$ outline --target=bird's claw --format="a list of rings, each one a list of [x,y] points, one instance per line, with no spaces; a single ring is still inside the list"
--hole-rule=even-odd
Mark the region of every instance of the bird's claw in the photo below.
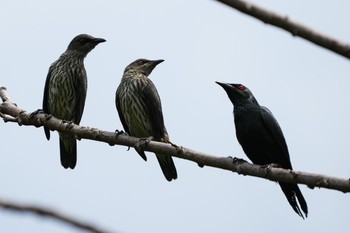
[[[120,130],[116,129],[115,132],[117,138],[118,136],[124,134],[128,134],[122,130]]]
[[[278,164],[274,163],[269,163],[271,164],[261,165],[261,168],[265,168],[269,170],[271,170],[271,168],[278,168],[282,167]]]
[[[147,158],[144,152],[145,149],[150,142],[153,138],[154,137],[150,137],[148,138],[142,138],[138,141],[134,147],[138,154],[146,161],[147,161]]]
[[[146,138],[141,138],[138,142],[136,146],[141,149],[144,150],[153,138],[154,137],[150,137]]]
[[[181,154],[182,152],[183,154],[183,150],[181,146],[178,146],[170,141],[171,140],[162,140],[162,142],[167,143],[174,147],[177,151],[177,153]]]
[[[74,124],[72,121],[66,120],[62,120],[62,123],[67,125],[65,127],[68,129],[73,128]]]
[[[115,138],[117,139],[119,135],[126,134],[127,136],[127,133],[122,130],[120,130],[116,129],[115,132]],[[112,146],[116,145],[113,143],[108,144],[111,146]],[[129,151],[130,147],[128,147],[127,151]]]
[[[229,156],[228,158],[232,159],[232,163],[244,163],[248,161],[245,160],[240,158],[234,157]]]
[[[268,164],[260,166],[262,168],[266,169],[266,173],[265,177],[267,177],[269,174],[271,170],[271,168],[278,168],[282,167],[280,165],[275,163],[270,163],[272,164]]]
[[[168,143],[172,146],[177,150],[181,149],[180,148],[180,147],[173,143],[169,141]]]

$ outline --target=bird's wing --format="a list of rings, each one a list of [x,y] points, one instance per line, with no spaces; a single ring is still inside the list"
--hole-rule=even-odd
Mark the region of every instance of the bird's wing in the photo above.
[[[75,104],[75,108],[74,114],[73,121],[75,124],[79,124],[81,120],[82,117],[85,104],[87,89],[87,80],[86,73],[85,69],[79,70],[81,69],[75,71],[74,77],[75,77],[74,81],[75,99],[76,103]]]
[[[152,136],[159,140],[164,137],[165,133],[166,135],[166,130],[164,124],[164,120],[162,111],[161,102],[159,95],[155,86],[152,81],[148,79],[148,83],[143,88],[143,93],[145,102],[150,114],[150,119],[152,127],[152,131],[153,135]]]
[[[125,120],[122,109],[121,110],[121,106],[118,90],[117,88],[115,99],[115,102],[118,114],[121,122],[126,133],[130,134],[130,132]]]
[[[52,67],[53,66],[50,66],[45,83],[44,91],[43,104],[43,109],[44,113],[49,114],[50,114],[48,107],[49,93],[49,86],[51,77]],[[44,127],[45,134],[48,141],[50,138],[50,130],[46,127]]]
[[[278,159],[281,166],[284,168],[292,169],[292,165],[291,164],[287,145],[282,131],[277,121],[274,117],[270,110],[268,108],[261,106],[260,110],[261,118],[262,116],[262,121],[271,136],[276,143],[279,147],[280,154]]]

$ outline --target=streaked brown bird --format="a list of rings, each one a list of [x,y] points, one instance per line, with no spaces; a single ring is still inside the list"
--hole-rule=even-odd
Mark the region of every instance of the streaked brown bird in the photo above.
[[[168,134],[164,122],[160,97],[154,84],[148,77],[156,66],[165,60],[156,60],[138,59],[126,67],[120,84],[117,89],[115,101],[117,110],[124,129],[129,135],[142,138],[152,138],[152,140],[170,143]],[[177,178],[177,172],[172,157],[156,154],[159,163],[165,178],[169,181]],[[137,150],[140,156],[146,161],[147,159],[143,150]]]
[[[79,124],[83,113],[87,90],[87,76],[84,64],[84,59],[89,52],[98,44],[106,41],[105,39],[99,38],[95,38],[86,34],[82,34],[75,37],[70,43],[66,51],[50,66],[46,80],[44,92],[43,105],[43,111],[48,114],[50,114],[57,118]],[[77,161],[77,148],[75,136],[70,135],[63,133],[59,133],[60,155],[61,163],[64,168],[69,168],[74,169]],[[48,128],[44,127],[46,138],[50,140],[50,131]]]

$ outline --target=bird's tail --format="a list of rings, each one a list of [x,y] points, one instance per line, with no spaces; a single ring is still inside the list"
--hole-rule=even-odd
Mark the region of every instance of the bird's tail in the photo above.
[[[177,179],[177,173],[175,165],[171,156],[162,155],[156,154],[156,156],[157,158],[163,173],[165,177],[168,181],[171,181]]]
[[[50,129],[46,127],[44,127],[45,137],[46,135],[47,140],[50,140]]]
[[[60,134],[60,157],[62,166],[67,169],[68,168],[74,169],[75,165],[76,167],[77,157],[77,143],[75,138],[74,137],[62,134]]]
[[[297,184],[293,184],[281,182],[279,184],[289,203],[292,207],[295,212],[304,219],[302,212],[303,211],[305,215],[306,218],[308,214],[308,209],[307,204]],[[297,199],[299,203],[299,205],[298,206]],[[301,211],[300,209],[301,206]],[[300,204],[300,208],[299,206]]]
[[[135,147],[136,152],[137,152],[144,161],[147,161],[147,158],[144,151],[139,149]]]

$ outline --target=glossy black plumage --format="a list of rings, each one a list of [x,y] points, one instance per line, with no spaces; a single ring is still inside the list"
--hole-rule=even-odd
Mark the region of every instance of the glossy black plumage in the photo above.
[[[153,83],[148,77],[156,66],[164,60],[156,60],[138,59],[126,67],[120,84],[117,89],[115,101],[117,110],[124,129],[129,135],[142,138],[153,137],[154,141],[169,142],[169,137],[164,122],[160,98],[156,88]],[[165,177],[169,181],[177,178],[177,172],[172,157],[155,154]],[[139,155],[145,160],[147,159],[145,153],[142,151],[138,151]]]
[[[101,38],[95,38],[86,34],[82,34],[75,37],[70,43],[66,51],[50,66],[45,84],[43,103],[43,111],[48,114],[50,114],[57,118],[79,124],[81,120],[84,108],[87,90],[87,76],[84,64],[84,59],[89,52],[98,44],[106,41]],[[76,165],[77,157],[77,149],[76,140],[74,136],[62,133],[59,133],[60,137],[60,153],[61,163],[64,168],[69,168],[73,169]],[[48,128],[44,127],[45,134],[47,139],[50,140],[50,131]]]
[[[263,165],[274,163],[286,169],[292,169],[292,167],[286,142],[280,126],[270,111],[266,107],[260,106],[255,98],[248,88],[240,84],[232,84],[216,82],[218,84],[223,87],[234,106],[234,119],[237,138],[247,156],[254,164]],[[308,210],[307,204],[297,184],[278,182],[289,203],[293,209],[299,216],[303,217],[302,210],[307,218]]]

